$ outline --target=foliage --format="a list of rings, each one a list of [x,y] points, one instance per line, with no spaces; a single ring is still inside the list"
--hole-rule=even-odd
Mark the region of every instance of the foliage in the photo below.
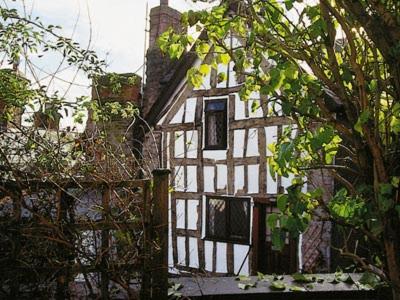
[[[63,36],[60,26],[46,25],[38,18],[26,15],[14,8],[16,1],[4,1],[0,6],[0,53],[2,57],[0,64],[0,241],[0,298],[51,298],[66,299],[71,296],[70,283],[79,279],[87,289],[87,296],[93,297],[101,291],[104,297],[113,297],[109,282],[125,289],[129,297],[134,298],[136,291],[132,290],[129,284],[132,279],[141,275],[136,265],[143,255],[144,241],[142,218],[143,197],[149,187],[145,185],[133,188],[118,188],[114,185],[122,180],[129,181],[137,177],[139,170],[137,158],[128,150],[126,138],[138,115],[138,108],[132,103],[123,103],[115,100],[125,87],[140,84],[137,75],[124,76],[104,73],[105,62],[89,47],[83,47],[71,39]],[[68,94],[57,90],[53,92],[52,82],[59,80],[57,72],[66,69],[80,72],[93,81],[93,90],[111,89],[113,97],[105,98],[101,93],[95,100],[84,96],[72,100]],[[47,80],[41,80],[36,74],[43,72],[38,65],[55,62],[56,72],[47,75]],[[77,131],[77,123],[84,124],[89,113],[89,122],[84,132]],[[61,128],[59,124],[64,117],[70,123],[69,127]],[[65,91],[80,83],[64,82]],[[126,128],[117,128],[111,121],[116,121]]]
[[[344,1],[338,0],[301,1],[297,0],[275,1],[248,0],[244,1],[225,0],[208,11],[190,11],[183,15],[183,25],[192,26],[204,36],[193,43],[193,49],[201,59],[207,57],[200,68],[189,69],[188,80],[195,86],[199,86],[206,73],[222,64],[233,62],[235,72],[246,76],[240,95],[245,101],[254,90],[267,97],[276,114],[294,124],[286,130],[276,145],[271,145],[270,149],[275,154],[269,160],[271,173],[286,176],[291,173],[296,176],[287,194],[279,196],[277,205],[281,213],[270,216],[267,222],[273,229],[272,240],[279,249],[283,246],[286,232],[296,236],[305,231],[311,220],[331,221],[343,229],[343,244],[336,247],[341,254],[354,260],[358,267],[376,274],[391,283],[396,294],[400,294],[400,220],[398,212],[400,203],[398,187],[400,148],[399,124],[400,116],[400,63],[398,59],[400,46],[400,6],[397,1],[381,0]],[[182,40],[189,41],[187,37],[179,37],[170,30],[160,38],[161,49],[178,58],[181,53],[167,47]],[[310,173],[333,177],[338,188],[334,191],[317,188]],[[359,239],[361,244],[368,245],[366,252],[360,253],[348,243],[348,235]],[[309,191],[300,188],[306,183]],[[236,41],[232,48],[230,36]]]

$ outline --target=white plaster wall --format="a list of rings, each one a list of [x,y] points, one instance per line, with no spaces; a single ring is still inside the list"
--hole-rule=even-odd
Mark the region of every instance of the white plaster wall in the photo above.
[[[184,104],[182,104],[178,111],[171,120],[170,123],[171,124],[177,124],[182,123],[183,119],[184,111],[185,107],[184,109]]]
[[[247,181],[248,192],[249,194],[254,193],[258,193],[259,191],[259,165],[257,164],[255,165],[248,165],[248,183]]]
[[[168,193],[168,263],[170,271],[173,267],[174,268],[173,254],[172,237],[172,221],[171,223],[172,218],[171,201],[171,193]]]
[[[166,152],[166,168],[169,169],[170,169],[170,151],[169,147],[171,147],[170,143],[171,139],[171,133],[169,132],[168,131],[166,135],[167,145],[167,149],[164,149],[162,150]],[[165,133],[164,132],[163,137],[165,137]]]
[[[244,150],[245,134],[245,130],[241,130],[243,129],[239,130],[234,130],[234,146],[233,157],[238,158],[242,158],[244,155]]]
[[[225,243],[216,242],[216,272],[221,273],[227,273],[227,244]]]
[[[197,192],[197,166],[188,166],[186,167],[187,175],[187,184],[186,191],[189,192]]]
[[[248,104],[249,118],[259,118],[263,117],[263,111],[261,105],[260,99],[259,92],[253,92],[250,97],[250,98],[247,103]],[[254,109],[253,107],[254,104]]]
[[[185,229],[185,200],[176,199],[176,228],[181,229]]]
[[[247,254],[249,250],[249,246],[248,245],[244,245],[234,244],[234,273],[238,275],[249,275],[249,260]],[[241,271],[240,269],[242,267]],[[240,274],[239,271],[239,269],[240,270]]]
[[[205,270],[208,271],[213,271],[213,242],[211,241],[205,241],[204,244],[205,265]]]
[[[267,177],[266,175],[267,193],[270,194],[276,194],[277,192],[278,191],[276,178],[272,177],[269,170],[269,165],[267,162]]]
[[[242,165],[238,166],[235,166],[234,174],[235,178],[234,184],[235,192],[235,194],[238,190],[242,190],[244,187],[244,166]]]
[[[178,259],[177,264],[180,265],[185,266],[186,264],[186,238],[181,236],[177,236],[177,255]]]
[[[225,189],[227,186],[227,166],[225,165],[217,165],[217,189]]]
[[[272,154],[270,150],[268,148],[269,145],[277,142],[277,138],[278,134],[277,129],[279,128],[276,126],[268,126],[270,127],[265,127],[266,141],[267,152],[266,153],[267,156],[272,156]]]
[[[184,131],[177,131],[173,134],[175,134],[175,142],[174,147],[175,157],[178,158],[183,158],[184,156],[185,147],[184,140]]]
[[[188,225],[187,229],[192,230],[197,230],[198,214],[198,209],[199,201],[197,200],[187,200],[187,205],[188,221]]]
[[[184,122],[187,123],[191,123],[195,121],[195,114],[196,110],[197,98],[188,98],[186,101],[185,115],[185,119]]]
[[[246,155],[248,157],[259,156],[258,137],[258,129],[256,128],[250,128],[248,132],[247,148]]]
[[[199,264],[198,247],[198,243],[197,238],[191,237],[189,237],[189,266],[193,268],[199,268]]]
[[[186,156],[187,154],[187,158],[197,158],[198,146],[198,132],[195,130],[191,131],[186,131],[187,151]]]
[[[201,238],[204,239],[206,234],[205,228],[206,220],[206,196],[204,195],[202,195],[202,203],[201,201],[202,209],[202,214],[201,231]]]
[[[246,102],[242,101],[238,94],[236,92],[235,97],[235,120],[241,120],[246,119],[245,110],[245,108]]]
[[[215,168],[212,166],[205,166],[204,169],[204,192],[215,192],[214,184]]]
[[[232,62],[229,62],[228,69],[229,67],[229,76],[228,80],[229,87],[233,87],[238,85],[237,79],[236,76],[236,72],[234,70],[234,65],[236,65]]]
[[[225,160],[227,157],[227,151],[225,150],[203,150],[203,157],[208,159],[221,160]]]
[[[184,167],[182,166],[177,166],[176,165],[175,170],[174,187],[175,191],[184,191],[185,188],[184,183]]]

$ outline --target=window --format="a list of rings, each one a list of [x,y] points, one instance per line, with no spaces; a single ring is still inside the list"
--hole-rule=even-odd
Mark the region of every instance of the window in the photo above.
[[[250,207],[250,202],[248,198],[215,197],[207,197],[206,201],[206,215],[207,219],[206,224],[206,238],[229,242],[249,243]]]
[[[227,103],[226,99],[220,99],[216,100],[207,100],[205,107],[205,150],[222,150],[226,149],[227,145]]]

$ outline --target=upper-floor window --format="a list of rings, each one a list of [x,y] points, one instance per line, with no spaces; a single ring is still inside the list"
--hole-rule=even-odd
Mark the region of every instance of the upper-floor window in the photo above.
[[[248,198],[240,198],[211,196],[206,198],[206,238],[229,242],[247,243],[249,242],[250,220],[250,202]]]
[[[216,100],[207,100],[205,103],[205,150],[223,150],[227,148],[227,103],[226,99],[218,99]]]

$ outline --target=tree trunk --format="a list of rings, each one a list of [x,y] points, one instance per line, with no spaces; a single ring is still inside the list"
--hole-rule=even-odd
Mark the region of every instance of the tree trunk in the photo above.
[[[385,226],[385,233],[384,231],[385,239],[385,251],[387,263],[388,275],[392,286],[393,296],[393,300],[400,300],[400,233],[399,235],[400,222],[396,211],[392,211],[386,215],[387,219]]]

